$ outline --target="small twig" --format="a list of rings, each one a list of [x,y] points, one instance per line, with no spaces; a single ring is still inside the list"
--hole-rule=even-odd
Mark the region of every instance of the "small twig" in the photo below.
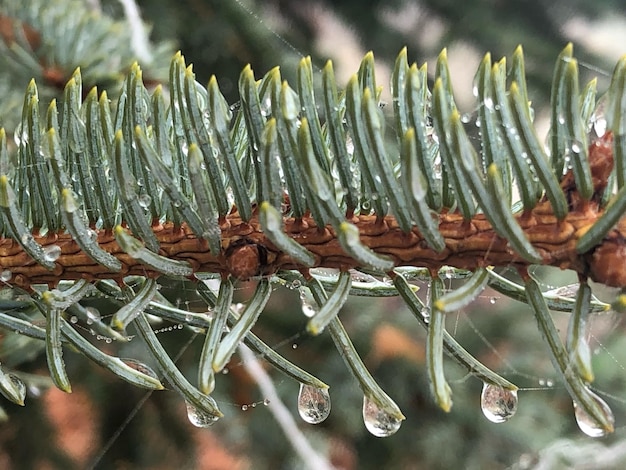
[[[134,0],[119,0],[122,6],[131,31],[131,46],[138,59],[143,62],[148,63],[152,61],[152,53],[150,52],[150,48],[148,34],[140,15],[139,9]]]

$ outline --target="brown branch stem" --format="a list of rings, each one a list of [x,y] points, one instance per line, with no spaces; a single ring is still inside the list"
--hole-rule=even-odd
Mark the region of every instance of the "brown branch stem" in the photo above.
[[[626,287],[626,218],[622,219],[593,250],[580,255],[576,250],[576,242],[602,215],[599,201],[613,166],[612,137],[608,134],[591,145],[589,157],[595,192],[591,200],[582,200],[577,192],[572,174],[564,175],[561,185],[571,208],[564,221],[556,219],[549,201],[543,200],[534,209],[518,214],[517,220],[529,240],[542,256],[544,265],[574,270],[581,275],[610,286]],[[378,253],[390,257],[396,266],[420,266],[435,270],[445,265],[470,270],[487,266],[513,266],[523,271],[529,264],[512,250],[507,241],[496,233],[484,215],[480,214],[469,220],[464,220],[460,214],[444,212],[439,216],[439,229],[445,240],[445,249],[439,253],[430,248],[417,229],[404,234],[393,216],[355,215],[348,219],[359,228],[362,243]],[[186,225],[175,227],[172,223],[156,224],[153,229],[160,244],[160,254],[171,259],[188,261],[196,272],[213,272],[245,279],[255,276],[271,274],[284,269],[305,269],[271,243],[262,230],[257,215],[245,223],[235,209],[221,224],[222,253],[212,254],[205,240],[197,238]],[[52,272],[39,265],[12,239],[0,239],[0,269],[10,271],[12,275],[9,284],[27,288],[33,284],[54,284],[63,279],[121,279],[128,275],[144,275],[155,277],[160,275],[122,251],[110,231],[96,230],[100,246],[121,261],[123,268],[120,273],[112,273],[85,254],[68,233],[58,233],[35,237],[42,246],[57,244],[62,250]],[[315,255],[315,267],[347,269],[358,267],[359,263],[344,252],[331,226],[317,227],[312,217],[297,219],[284,217],[285,233]]]
[[[439,227],[447,246],[440,254],[429,248],[417,229],[403,233],[391,215],[381,219],[371,215],[354,216],[351,221],[359,228],[362,242],[376,252],[391,257],[396,266],[420,266],[437,269],[445,265],[471,270],[485,266],[511,266],[522,268],[529,265],[509,247],[507,240],[497,235],[483,215],[478,215],[467,223],[458,213],[440,214]],[[160,254],[169,258],[189,262],[196,272],[212,272],[232,275],[240,279],[270,274],[282,269],[304,269],[267,239],[256,216],[247,224],[235,212],[228,216],[222,227],[222,252],[216,256],[211,253],[205,240],[196,238],[186,226],[176,228],[170,223],[155,226],[154,230],[161,247]],[[571,212],[564,221],[557,221],[548,202],[539,204],[530,214],[519,215],[518,220],[528,238],[542,255],[544,264],[574,271],[611,286],[626,286],[626,221],[622,221],[593,252],[580,256],[575,249],[577,239],[602,215],[595,204],[588,204],[584,212]],[[38,283],[54,284],[63,279],[117,279],[129,275],[158,275],[121,250],[111,233],[103,230],[98,232],[98,244],[122,262],[123,272],[112,273],[89,258],[67,232],[37,237],[37,241],[45,246],[56,244],[61,248],[61,256],[57,259],[55,269],[50,271],[39,265],[24,252],[18,243],[10,239],[0,239],[0,268],[12,272],[11,284],[25,287]],[[331,227],[318,228],[310,217],[299,221],[285,218],[285,232],[315,255],[315,267],[348,269],[358,267],[358,263],[343,251]]]

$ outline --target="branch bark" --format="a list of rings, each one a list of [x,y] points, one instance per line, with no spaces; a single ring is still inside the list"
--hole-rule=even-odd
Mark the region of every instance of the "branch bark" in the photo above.
[[[517,220],[531,243],[539,250],[544,264],[574,271],[609,286],[626,287],[626,218],[622,219],[593,250],[580,255],[576,250],[577,240],[601,217],[600,199],[613,166],[612,137],[608,135],[590,146],[590,160],[595,192],[590,201],[583,200],[578,194],[571,172],[564,176],[561,186],[568,199],[570,211],[564,220],[557,220],[548,201],[544,199],[533,210],[517,214]],[[393,216],[355,215],[349,220],[359,228],[362,243],[376,252],[392,258],[396,266],[420,266],[436,270],[445,265],[470,270],[487,266],[511,266],[523,269],[529,264],[511,249],[506,239],[499,237],[482,213],[467,221],[460,214],[444,212],[439,217],[439,229],[445,239],[445,249],[439,253],[430,248],[416,227],[406,234],[401,230]],[[211,253],[206,240],[198,239],[185,224],[176,228],[172,223],[154,224],[153,229],[160,244],[160,254],[169,258],[189,262],[195,272],[214,272],[244,280],[255,276],[271,274],[284,269],[305,270],[305,266],[300,265],[272,244],[262,231],[257,214],[246,224],[234,209],[221,225],[222,249],[220,254]],[[121,279],[129,274],[156,277],[160,275],[122,251],[110,231],[99,230],[97,234],[100,246],[121,261],[123,270],[113,274],[83,253],[67,232],[35,237],[42,246],[59,245],[62,254],[51,271],[39,265],[24,252],[18,243],[10,239],[0,239],[0,269],[10,271],[12,276],[8,283],[26,288],[33,284],[55,284],[62,279]],[[358,267],[359,263],[344,252],[331,226],[318,227],[311,217],[296,219],[284,217],[285,233],[315,255],[315,267],[347,269]]]

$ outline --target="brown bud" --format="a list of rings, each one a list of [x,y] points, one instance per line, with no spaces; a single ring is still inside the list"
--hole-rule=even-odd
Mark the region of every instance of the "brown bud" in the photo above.
[[[228,271],[236,278],[240,280],[246,280],[260,273],[261,264],[259,248],[256,244],[245,244],[237,246],[231,246],[226,253],[226,263]]]

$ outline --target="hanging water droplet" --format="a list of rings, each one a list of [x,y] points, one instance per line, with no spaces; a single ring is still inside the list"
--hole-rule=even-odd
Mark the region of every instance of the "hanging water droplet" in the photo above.
[[[301,308],[304,315],[309,318],[313,317],[318,311],[313,304],[308,298],[305,290],[300,288],[300,294]]]
[[[201,410],[197,408],[193,405],[186,401],[186,405],[188,418],[191,423],[192,424],[197,427],[208,427],[215,423],[219,418],[214,415]]]
[[[146,208],[150,205],[151,201],[151,196],[145,193],[139,196],[139,205],[142,207]]]
[[[497,300],[497,298],[495,297],[491,297],[490,300],[489,300],[491,304],[495,304]]]
[[[246,411],[248,410],[248,406],[247,404],[243,404],[242,406],[241,404],[241,409],[242,411]]]
[[[575,417],[579,428],[583,433],[590,437],[602,437],[606,435],[608,431],[603,427],[580,406],[575,401],[574,403]],[[597,403],[608,422],[612,425],[614,422],[614,416],[612,411],[606,402],[594,393],[588,392],[593,400]]]
[[[0,281],[5,282],[6,282],[10,281],[12,277],[12,273],[10,270],[6,269],[0,273]]]
[[[270,399],[266,398],[263,401],[263,405],[265,406],[269,406],[270,403]]]
[[[316,424],[320,423],[326,419],[330,413],[331,407],[330,395],[327,389],[322,389],[300,383],[300,387],[298,397],[298,411],[301,418],[306,422],[310,424]]]
[[[87,315],[87,319],[86,321],[88,325],[90,325],[101,320],[101,315],[98,309],[94,307],[87,307],[86,309]]]
[[[44,257],[46,261],[54,262],[55,261],[59,258],[61,254],[61,250],[60,246],[56,245],[50,245],[44,248]]]
[[[77,316],[74,315],[70,317],[70,321],[72,324],[76,324],[78,321],[78,320]]]
[[[396,418],[388,413],[386,410],[382,409],[372,400],[368,397],[364,395],[363,408],[363,417],[364,423],[368,431],[373,435],[377,437],[387,437],[396,433],[401,425],[401,420]]]
[[[506,421],[514,415],[517,409],[518,401],[517,390],[506,389],[497,385],[484,383],[481,395],[481,408],[484,415],[489,421],[496,423],[501,423]]]

